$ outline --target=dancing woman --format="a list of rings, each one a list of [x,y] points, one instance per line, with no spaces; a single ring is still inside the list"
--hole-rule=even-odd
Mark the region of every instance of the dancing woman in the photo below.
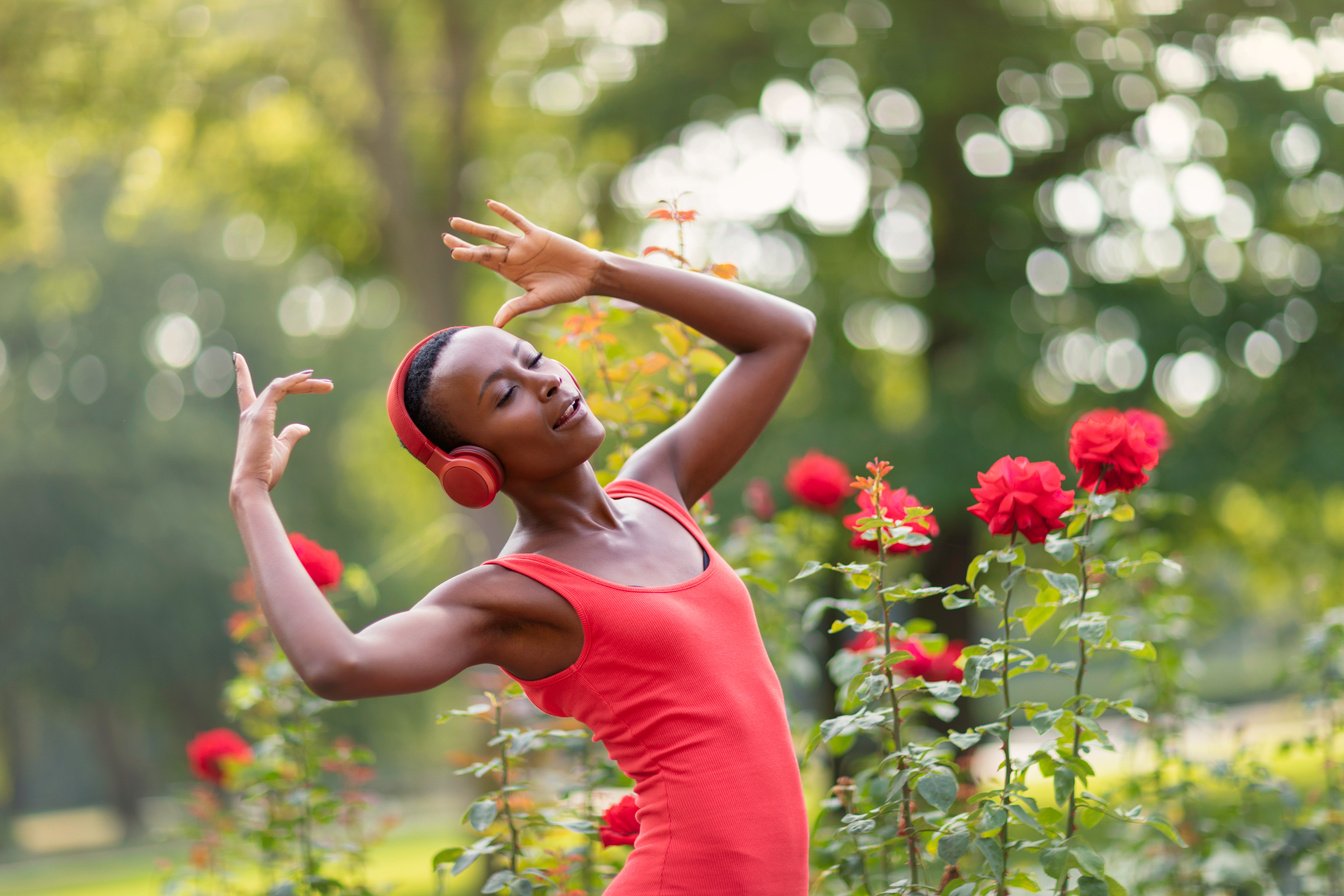
[[[640,833],[624,868],[606,891],[607,896],[803,896],[808,888],[807,827],[801,784],[781,688],[764,648],[747,591],[730,566],[715,552],[686,510],[732,468],[772,417],[804,360],[814,329],[814,315],[793,303],[719,278],[663,268],[592,249],[531,223],[502,203],[487,203],[518,232],[454,217],[453,229],[489,241],[479,246],[445,233],[454,260],[483,264],[526,290],[500,307],[492,326],[450,328],[426,338],[403,359],[389,391],[389,411],[403,443],[440,475],[448,493],[473,506],[489,500],[497,487],[515,503],[518,523],[497,558],[445,581],[413,607],[352,633],[310,580],[291,547],[270,496],[306,427],[295,423],[275,435],[276,404],[287,395],[329,392],[333,384],[307,370],[274,380],[256,394],[243,356],[235,357],[241,417],[230,499],[267,619],[298,674],[317,695],[337,700],[429,690],[477,663],[499,665],[542,711],[584,722],[634,784]],[[699,330],[736,355],[688,414],[636,451],[603,490],[590,463],[605,434],[567,370],[501,327],[520,314],[592,295],[624,298]]]

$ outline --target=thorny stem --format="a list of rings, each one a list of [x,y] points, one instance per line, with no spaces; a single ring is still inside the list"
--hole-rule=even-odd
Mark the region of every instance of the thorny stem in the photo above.
[[[1085,510],[1085,520],[1082,538],[1079,545],[1080,559],[1080,598],[1078,618],[1080,621],[1085,613],[1088,588],[1087,559],[1088,539],[1092,522],[1091,510]],[[1088,654],[1080,628],[1078,636],[1079,658],[1074,687],[1074,705],[1076,714],[1078,707],[1078,699],[1081,695]],[[1071,839],[1076,829],[1075,821],[1077,784],[1075,779],[1070,791],[1067,814],[1065,837],[1066,841]],[[1071,757],[1076,759],[1080,749],[1081,727],[1074,717]],[[1069,875],[1067,867],[1059,880],[1058,896],[1065,896],[1068,890]]]
[[[877,593],[882,613],[884,637],[884,657],[883,668],[892,709],[892,729],[894,748],[897,758],[898,774],[907,770],[907,761],[904,754],[901,726],[900,701],[891,664],[885,660],[891,653],[891,620],[886,598],[883,592],[887,544],[885,528],[879,525],[876,530],[879,550]],[[908,778],[903,778],[901,793],[900,827],[904,830],[907,843],[907,859],[910,884],[917,884],[919,880],[918,851],[915,832],[910,810],[911,796]],[[872,505],[882,514],[881,494],[882,482],[875,481],[872,488]]]
[[[504,812],[510,830],[511,846],[509,859],[511,872],[516,876],[519,850],[519,833],[513,816],[508,788],[509,784],[508,739],[502,736],[502,703],[495,700],[495,735],[500,741],[501,775],[501,794]]]
[[[1009,672],[1011,628],[1010,605],[1012,590],[1011,586],[1005,592],[1003,607],[1003,620],[1004,636],[1002,658],[1003,665],[1002,680],[1002,690],[1005,708],[1003,741],[1004,757],[1004,781],[1000,804],[1005,813],[1003,826],[1000,831],[1000,844],[1003,857],[1002,869],[998,883],[998,896],[1007,896],[1008,890],[1006,883],[1009,863],[1008,811],[1012,776],[1011,745],[1012,707],[1010,696]],[[1010,551],[1015,545],[1018,533],[1014,532],[1009,544]]]

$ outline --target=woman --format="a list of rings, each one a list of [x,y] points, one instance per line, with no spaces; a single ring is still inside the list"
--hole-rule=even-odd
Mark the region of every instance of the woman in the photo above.
[[[454,259],[488,267],[527,290],[501,307],[491,327],[460,328],[416,346],[398,371],[413,370],[403,398],[416,427],[448,451],[459,441],[491,453],[502,470],[502,490],[516,505],[518,521],[499,557],[442,583],[413,607],[352,634],[304,572],[269,497],[305,427],[294,423],[275,436],[276,404],[287,395],[330,391],[332,384],[306,371],[278,378],[255,395],[244,358],[236,356],[241,422],[230,499],[267,618],[299,675],[318,695],[339,700],[429,689],[477,663],[498,664],[542,710],[585,722],[634,783],[641,834],[607,896],[803,895],[807,889],[807,826],[799,777],[779,681],[768,661],[745,587],[705,539],[686,510],[725,474],[755,440],[784,397],[806,354],[814,328],[812,313],[787,301],[714,277],[661,268],[589,248],[537,226],[498,202],[489,203],[519,233],[454,217],[453,229],[491,241],[477,246],[445,233]],[[572,301],[591,293],[623,298],[681,320],[737,355],[687,415],[634,453],[609,488],[601,489],[589,461],[605,434],[565,369],[501,327],[518,314]]]

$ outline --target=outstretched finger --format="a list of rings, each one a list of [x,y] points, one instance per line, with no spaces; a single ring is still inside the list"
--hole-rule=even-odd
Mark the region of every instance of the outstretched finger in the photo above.
[[[325,391],[331,387],[329,381],[317,381],[312,379],[313,371],[310,369],[274,379],[266,386],[258,396],[258,401],[277,403],[290,393],[306,393],[316,391]],[[326,382],[326,388],[320,389],[315,389],[312,384]]]
[[[503,327],[516,316],[545,306],[545,302],[539,302],[530,293],[517,296],[505,302],[497,312],[492,323],[497,327]]]
[[[497,267],[503,263],[507,257],[507,249],[500,247],[478,246],[453,247],[452,258],[458,261],[470,261],[493,267]]]
[[[245,410],[252,405],[256,398],[256,394],[251,380],[250,371],[244,358],[240,353],[235,352],[233,356],[236,378],[236,389],[240,410]]]
[[[450,225],[456,230],[484,238],[504,246],[510,245],[520,239],[519,235],[495,226],[483,224],[472,220],[453,216],[450,220]]]
[[[441,236],[444,243],[449,249],[464,248],[474,248],[474,244],[468,242],[450,233],[443,233]]]
[[[309,427],[303,424],[294,423],[286,426],[277,437],[278,441],[285,445],[287,449],[292,450],[296,442],[311,432]]]
[[[493,200],[487,200],[487,206],[493,211],[515,226],[524,234],[529,233],[536,227],[522,215],[503,203]]]

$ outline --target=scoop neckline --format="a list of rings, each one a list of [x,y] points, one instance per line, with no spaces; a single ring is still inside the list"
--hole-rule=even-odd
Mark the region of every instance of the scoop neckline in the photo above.
[[[524,552],[500,556],[496,560],[504,560],[514,557],[527,557],[537,559],[606,587],[639,592],[659,592],[684,590],[699,584],[715,571],[715,564],[719,559],[700,530],[645,496],[635,493],[613,496],[614,500],[634,498],[648,504],[675,521],[693,538],[709,560],[708,565],[692,578],[679,582],[663,585],[632,585],[613,581],[596,575],[544,554]],[[615,486],[632,484],[654,492],[671,502],[675,500],[654,486],[635,479],[617,479],[607,485],[606,491]]]

